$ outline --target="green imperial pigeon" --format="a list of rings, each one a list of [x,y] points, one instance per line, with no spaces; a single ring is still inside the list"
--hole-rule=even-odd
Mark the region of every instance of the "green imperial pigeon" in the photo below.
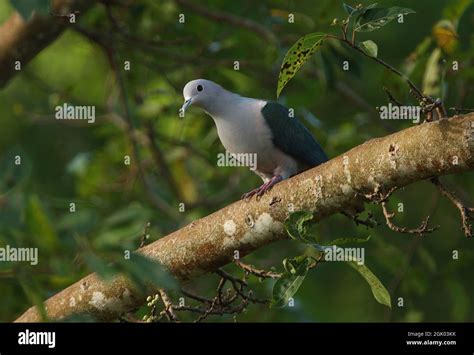
[[[191,105],[202,108],[215,122],[219,138],[227,151],[233,156],[242,156],[241,153],[255,154],[257,162],[255,172],[263,179],[263,185],[243,195],[242,198],[249,198],[256,194],[259,198],[274,185],[279,182],[312,167],[322,164],[328,160],[327,156],[321,147],[306,128],[297,119],[290,117],[289,110],[284,106],[276,102],[243,97],[226,90],[219,85],[211,81],[203,79],[197,79],[187,83],[182,91],[185,101],[182,107],[183,112]]]

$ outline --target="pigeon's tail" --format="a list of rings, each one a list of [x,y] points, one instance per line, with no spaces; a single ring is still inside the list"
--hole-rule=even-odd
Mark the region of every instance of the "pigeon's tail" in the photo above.
[[[309,164],[313,167],[319,165],[328,161],[329,159],[327,155],[317,141],[314,140],[314,141],[311,148],[310,153],[308,157],[307,162]]]

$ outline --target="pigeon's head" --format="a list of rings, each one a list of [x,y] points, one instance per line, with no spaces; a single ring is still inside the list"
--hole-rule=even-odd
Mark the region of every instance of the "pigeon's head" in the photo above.
[[[183,90],[183,94],[185,101],[182,107],[183,112],[191,105],[197,106],[206,110],[214,105],[220,94],[225,91],[221,86],[211,81],[203,79],[197,79],[187,83]]]

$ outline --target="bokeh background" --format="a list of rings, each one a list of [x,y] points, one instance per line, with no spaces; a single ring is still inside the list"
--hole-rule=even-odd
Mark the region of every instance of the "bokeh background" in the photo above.
[[[189,1],[116,1],[107,12],[105,4],[97,4],[31,62],[0,91],[0,246],[39,247],[39,265],[0,262],[0,321],[12,321],[28,307],[48,297],[100,267],[125,249],[136,249],[148,221],[151,242],[234,201],[261,181],[245,168],[216,167],[217,154],[223,152],[212,120],[198,109],[190,109],[183,120],[178,117],[184,83],[192,79],[207,78],[245,96],[275,99],[279,68],[287,49],[304,34],[319,31],[337,34],[338,28],[330,26],[334,18],[344,18],[342,3],[333,0],[267,1],[192,1],[201,11],[189,6]],[[295,298],[295,308],[271,309],[264,305],[250,305],[245,313],[236,316],[237,321],[474,321],[473,242],[463,236],[458,211],[428,182],[418,182],[396,193],[388,205],[393,211],[401,201],[405,212],[396,214],[396,224],[415,227],[428,215],[440,229],[422,238],[393,233],[384,224],[370,231],[339,214],[321,222],[317,229],[322,242],[341,237],[372,237],[366,246],[366,264],[381,279],[393,298],[392,311],[376,302],[365,280],[343,263],[328,263],[311,271]],[[379,120],[376,107],[388,103],[382,87],[387,87],[401,102],[414,102],[403,82],[368,59],[333,42],[326,45],[301,70],[282,93],[281,102],[295,109],[296,115],[314,134],[332,158],[367,140],[412,126],[411,122]],[[412,7],[417,13],[406,17],[403,25],[394,22],[375,32],[361,35],[360,39],[370,39],[378,43],[380,57],[404,71],[430,94],[445,97],[446,107],[474,107],[473,37],[474,7],[469,0],[380,1],[379,5]],[[269,245],[244,260],[260,267],[281,269],[281,259],[301,254],[305,247],[290,240]],[[96,122],[55,120],[53,108],[64,103],[96,106]],[[444,178],[451,188],[467,199],[474,194],[473,173]],[[247,19],[267,30],[266,35],[216,18],[215,11]],[[211,295],[218,279],[210,274],[189,284],[195,292]],[[0,0],[0,24],[15,11],[8,0]],[[252,285],[260,297],[270,297],[272,281]],[[137,154],[140,160],[125,166],[123,156]],[[384,221],[379,206],[368,206],[379,221]],[[12,168],[14,155],[22,155],[22,166]],[[234,321],[232,316],[208,318],[214,321]],[[350,61],[350,71],[342,71],[342,61]],[[452,71],[452,60],[459,60],[460,70]],[[404,307],[396,307],[397,297],[404,297]],[[295,23],[287,23],[289,13],[295,14]],[[124,61],[130,61],[131,71],[123,70]],[[69,212],[70,202],[76,203],[76,213]],[[459,260],[452,259],[454,249],[459,252]],[[185,23],[178,22],[180,13],[185,14]],[[234,70],[234,61],[239,61],[239,70]]]

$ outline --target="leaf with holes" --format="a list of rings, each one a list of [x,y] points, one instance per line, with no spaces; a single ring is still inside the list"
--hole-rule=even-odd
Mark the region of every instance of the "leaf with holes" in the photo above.
[[[284,265],[287,270],[282,276],[281,278],[276,281],[273,287],[272,298],[269,307],[276,308],[284,307],[288,303],[289,299],[295,295],[303,282],[306,276],[310,262],[310,258],[303,256],[284,260]]]
[[[282,90],[294,76],[301,67],[311,56],[316,50],[320,48],[326,35],[323,33],[311,33],[301,38],[289,49],[284,58],[279,75],[277,91],[277,97],[279,97]]]
[[[363,6],[359,6],[354,9],[351,13],[349,17],[348,27],[347,30],[348,33],[352,33],[354,29],[355,24],[359,17],[363,15],[367,10],[372,9],[377,7],[378,6],[377,2],[372,4],[364,7]]]
[[[354,31],[359,32],[368,32],[376,30],[384,26],[396,18],[401,15],[402,16],[414,13],[416,12],[413,9],[397,7],[383,8],[374,7],[376,8],[367,8],[364,12],[357,16],[354,27]]]

